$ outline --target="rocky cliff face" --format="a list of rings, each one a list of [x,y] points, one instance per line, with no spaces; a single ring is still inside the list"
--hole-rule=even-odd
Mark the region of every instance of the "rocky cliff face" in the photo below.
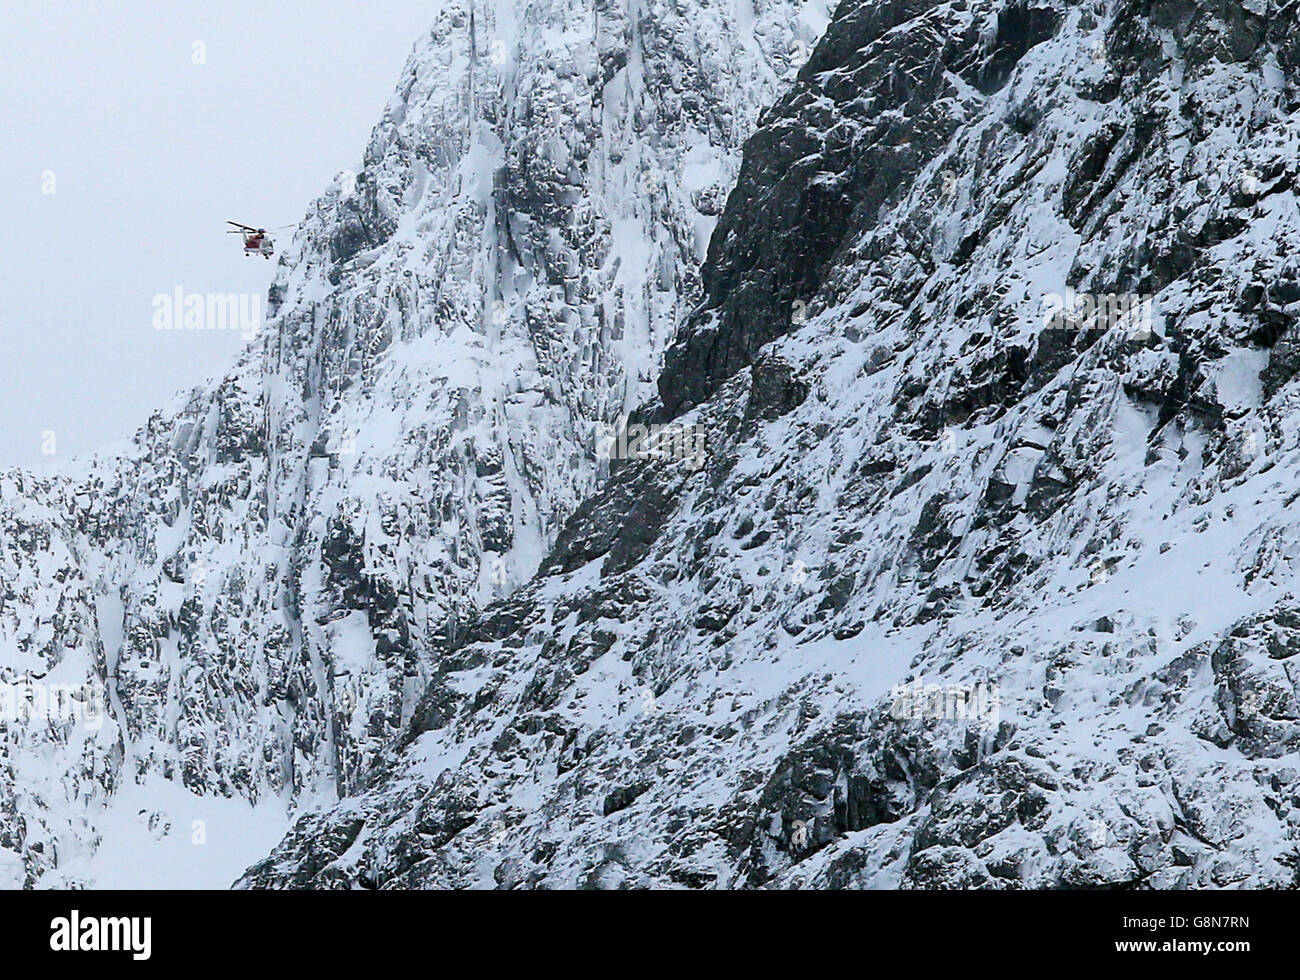
[[[1294,595],[1297,373],[1300,2],[1252,1],[844,0],[796,79],[790,53],[820,25],[794,6],[450,7],[416,55],[351,193],[332,192],[303,226],[274,290],[275,322],[230,377],[155,418],[135,454],[43,485],[5,483],[4,533],[54,542],[47,572],[25,546],[0,565],[5,590],[57,570],[58,590],[5,603],[13,656],[56,658],[73,620],[87,637],[77,670],[106,678],[112,721],[85,753],[111,761],[94,781],[55,732],[42,738],[96,802],[121,779],[156,770],[207,794],[296,792],[305,811],[278,847],[241,879],[244,887],[1294,887],[1300,814],[1300,612]],[[53,815],[78,812],[21,794],[6,844],[29,877],[58,866],[40,840],[80,840]],[[637,407],[670,448],[603,466],[586,429]]]
[[[198,794],[290,799],[306,808],[358,789],[377,752],[404,730],[444,648],[462,640],[480,605],[509,592],[534,572],[563,522],[609,467],[597,457],[597,425],[614,423],[651,393],[660,358],[685,310],[699,299],[698,264],[758,114],[803,62],[829,13],[817,0],[708,3],[448,2],[413,54],[357,173],[344,173],[303,222],[272,286],[268,325],[228,375],[157,413],[122,457],[93,460],[43,485],[17,474],[0,488],[6,521],[0,531],[0,679],[23,683],[24,670],[56,667],[107,691],[108,722],[89,749],[6,719],[10,768],[0,772],[4,860],[16,883],[82,883],[60,870],[98,845],[97,813],[117,783],[162,775]],[[55,781],[41,792],[24,776],[33,753]]]
[[[1296,3],[849,2],[840,5],[823,41],[751,139],[701,273],[705,297],[671,350],[648,417],[699,427],[708,436],[705,466],[652,456],[626,464],[575,511],[533,582],[487,610],[443,655],[400,749],[380,761],[362,794],[302,821],[242,885],[557,887],[1128,887],[1295,886],[1300,793],[1294,580],[1297,445],[1294,382],[1297,90]]]

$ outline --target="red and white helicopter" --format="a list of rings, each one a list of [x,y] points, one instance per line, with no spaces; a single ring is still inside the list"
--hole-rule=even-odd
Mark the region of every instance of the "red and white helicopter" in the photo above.
[[[264,228],[256,228],[231,221],[226,222],[235,227],[227,233],[243,235],[244,254],[248,256],[253,255],[260,255],[269,260],[274,254],[274,243]]]

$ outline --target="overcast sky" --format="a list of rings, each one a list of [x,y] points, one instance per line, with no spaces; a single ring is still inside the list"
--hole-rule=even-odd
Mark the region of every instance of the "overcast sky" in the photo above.
[[[394,90],[413,41],[432,24],[440,0],[295,0],[213,4],[208,0],[57,0],[6,4],[0,44],[0,345],[0,468],[63,460],[124,439],[174,393],[224,371],[244,341],[236,331],[165,333],[153,329],[154,296],[174,293],[264,293],[276,262],[242,257],[237,238],[223,234],[227,218],[269,227],[296,223],[338,172],[357,169],[369,134]]]

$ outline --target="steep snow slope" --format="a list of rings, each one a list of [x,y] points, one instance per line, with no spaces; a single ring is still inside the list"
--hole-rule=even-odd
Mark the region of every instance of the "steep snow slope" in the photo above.
[[[845,0],[794,87],[761,119],[701,274],[707,296],[669,355],[650,416],[704,427],[706,466],[648,457],[623,464],[572,516],[535,579],[448,640],[400,749],[383,754],[364,791],[300,822],[242,886],[713,887],[1296,887],[1300,800],[1300,609],[1296,597],[1300,436],[1297,382],[1300,7],[1295,0],[1065,2],[1061,0]],[[1120,314],[1053,304],[1068,292],[1140,298]]]
[[[91,460],[44,485],[14,474],[0,486],[4,525],[0,543],[0,680],[13,681],[30,669],[54,669],[105,693],[109,719],[91,738],[4,719],[6,766],[0,772],[0,862],[15,883],[91,883],[105,797],[122,784],[169,778],[194,793],[307,806],[359,788],[375,754],[404,728],[443,648],[461,638],[481,603],[510,591],[534,572],[563,521],[600,478],[594,426],[615,421],[650,394],[660,358],[686,310],[699,299],[698,265],[756,116],[800,66],[828,15],[822,0],[603,3],[565,0],[449,0],[415,49],[360,167],[318,201],[280,262],[267,327],[228,374],[155,415],[124,454]]]
[[[59,487],[24,473],[0,475],[0,665],[0,722],[5,736],[0,744],[0,888],[20,887],[30,878],[25,855],[36,865],[55,856],[61,847],[93,835],[88,814],[102,806],[120,783],[123,747],[119,723],[108,709],[108,668],[102,643],[95,589],[84,573],[85,560],[67,516],[71,504]]]

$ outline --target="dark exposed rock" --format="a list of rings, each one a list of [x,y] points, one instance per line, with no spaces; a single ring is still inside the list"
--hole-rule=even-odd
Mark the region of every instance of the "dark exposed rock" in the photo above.
[[[327,787],[346,798],[301,820],[241,881],[249,887],[763,887],[1090,888],[1293,887],[1300,791],[1294,588],[1294,278],[1297,4],[1125,1],[1105,6],[1038,0],[844,2],[797,81],[760,120],[696,281],[698,217],[716,212],[724,180],[688,188],[683,154],[642,175],[637,160],[687,145],[736,146],[726,79],[672,10],[652,4],[633,23],[603,3],[585,69],[561,52],[512,100],[470,49],[466,10],[450,7],[438,21],[449,63],[476,66],[428,117],[462,124],[433,132],[395,121],[375,138],[358,201],[328,203],[302,261],[341,288],[319,305],[290,289],[264,356],[274,387],[247,373],[142,434],[140,456],[102,485],[2,483],[0,555],[0,628],[33,671],[68,665],[112,682],[134,758],[201,792],[246,795]],[[684,322],[651,401],[627,425],[675,419],[707,436],[701,458],[594,458],[581,432],[647,394],[655,351],[675,323]],[[503,147],[474,193],[419,212],[413,240],[392,241],[390,219],[459,166],[464,104]],[[37,880],[63,832],[0,765],[0,846],[22,853],[24,879]],[[62,760],[45,796],[105,799],[126,755],[108,734],[82,757],[57,727],[38,745]],[[1045,294],[1154,293],[1151,331],[1099,316],[1044,323]],[[393,452],[343,437],[373,407],[403,433]],[[465,375],[509,363],[481,384],[405,354],[468,343]],[[606,228],[616,217],[654,240],[642,268]],[[94,617],[122,601],[122,644],[106,655]],[[747,38],[766,60],[787,39],[780,16]],[[216,563],[206,592],[189,584],[203,552],[241,557]],[[131,562],[87,572],[125,534]],[[603,188],[640,187],[617,213],[595,197]],[[634,64],[650,81],[616,101]]]

